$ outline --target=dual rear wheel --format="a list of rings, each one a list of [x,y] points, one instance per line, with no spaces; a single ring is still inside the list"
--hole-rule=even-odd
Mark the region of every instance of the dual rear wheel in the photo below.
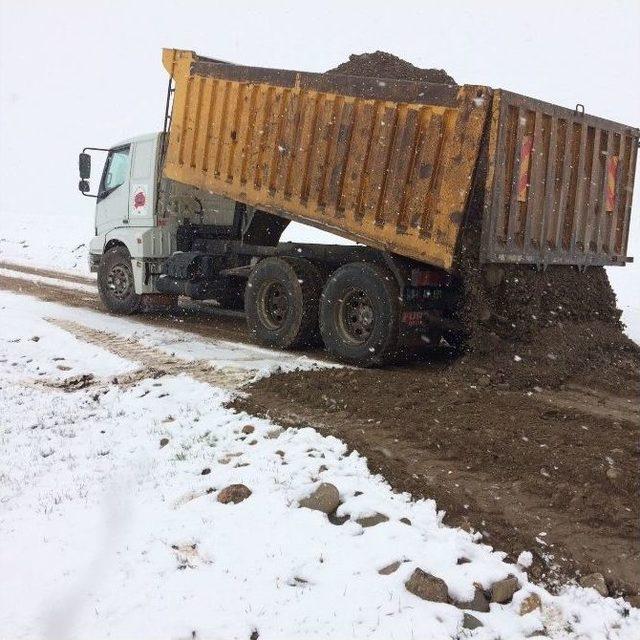
[[[249,327],[256,340],[268,346],[282,348],[300,347],[317,342],[320,336],[328,351],[338,359],[363,366],[372,366],[381,363],[393,353],[397,343],[400,305],[398,285],[392,275],[382,267],[362,262],[349,263],[337,269],[323,286],[323,276],[314,264],[302,258],[272,258],[263,259],[251,274],[245,292],[245,310]]]

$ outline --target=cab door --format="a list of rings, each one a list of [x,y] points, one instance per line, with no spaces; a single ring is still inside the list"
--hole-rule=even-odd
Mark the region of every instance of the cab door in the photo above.
[[[159,141],[160,137],[155,135],[137,140],[131,145],[131,180],[129,204],[129,224],[133,227],[149,227],[154,226],[156,169]]]
[[[104,168],[97,197],[96,210],[96,235],[104,235],[115,229],[129,224],[129,185],[130,163],[130,145],[124,145],[109,151]]]

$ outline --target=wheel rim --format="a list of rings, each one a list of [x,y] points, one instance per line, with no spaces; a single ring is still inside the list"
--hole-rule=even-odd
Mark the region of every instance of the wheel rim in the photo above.
[[[126,265],[119,264],[112,267],[107,276],[107,287],[110,293],[115,297],[121,300],[126,299],[131,294],[132,288],[132,275],[130,269],[128,269]]]
[[[343,334],[352,342],[358,344],[365,344],[370,337],[373,330],[375,319],[374,308],[368,293],[360,289],[350,291],[344,296],[339,306],[338,313],[338,319],[340,328]]]
[[[258,315],[263,325],[272,330],[278,330],[284,325],[289,311],[289,301],[284,286],[279,282],[270,282],[263,287],[260,293],[258,303]]]

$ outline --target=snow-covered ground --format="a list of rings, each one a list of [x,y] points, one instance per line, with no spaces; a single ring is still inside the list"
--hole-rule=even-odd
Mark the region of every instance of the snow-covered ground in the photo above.
[[[95,232],[93,216],[85,210],[80,208],[74,212],[44,213],[38,211],[28,214],[3,211],[0,216],[2,223],[0,227],[0,260],[20,264],[57,270],[89,274],[88,255],[88,244]]]
[[[282,368],[323,366],[308,359],[237,344],[205,340],[185,333],[146,327],[139,323],[0,292],[3,327],[0,336],[0,576],[0,629],[2,638],[151,638],[250,638],[341,638],[511,638],[533,636],[545,626],[551,638],[637,638],[640,610],[582,588],[569,587],[558,597],[528,582],[524,567],[504,562],[504,556],[465,531],[445,527],[433,501],[411,501],[407,495],[394,493],[383,478],[369,474],[365,460],[336,439],[307,428],[285,430],[270,421],[232,412],[223,405],[243,382]],[[406,590],[404,583],[417,567],[446,581],[452,600],[470,600],[476,584],[485,589],[512,574],[522,585],[509,604],[491,604],[490,613],[469,612],[484,625],[473,631],[461,631],[464,611],[450,604],[424,601]],[[341,497],[337,515],[352,517],[339,527],[323,513],[297,505],[322,482],[335,484]],[[253,493],[240,504],[222,504],[216,500],[224,486],[245,484]],[[522,600],[536,593],[543,607],[520,616]],[[380,512],[389,520],[365,528],[354,520]],[[398,570],[383,576],[378,570],[399,561]]]

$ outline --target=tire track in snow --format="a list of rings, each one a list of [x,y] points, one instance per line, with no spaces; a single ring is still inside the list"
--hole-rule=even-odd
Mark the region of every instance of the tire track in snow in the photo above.
[[[146,377],[159,377],[159,375],[174,375],[185,374],[197,381],[228,390],[235,390],[254,380],[257,372],[255,369],[243,369],[229,366],[219,367],[206,360],[183,360],[167,354],[159,349],[147,346],[132,338],[105,331],[96,330],[74,321],[54,318],[44,318],[50,323],[70,333],[80,340],[103,348],[124,359],[142,364],[141,369],[131,374],[125,374],[116,378],[123,384],[130,384]]]

